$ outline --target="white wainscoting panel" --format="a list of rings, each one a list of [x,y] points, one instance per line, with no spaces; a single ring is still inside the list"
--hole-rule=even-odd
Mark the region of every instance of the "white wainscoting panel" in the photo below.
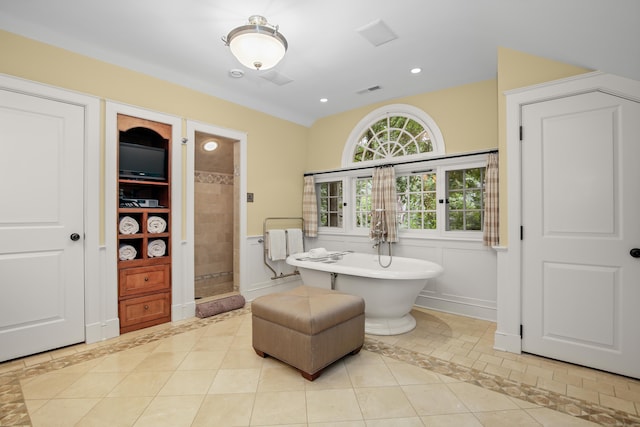
[[[247,301],[251,301],[259,296],[290,289],[302,283],[298,275],[272,279],[274,273],[264,264],[264,245],[262,241],[263,236],[248,236],[247,241],[246,261],[244,261],[248,267],[246,279],[241,286],[241,292]],[[293,272],[295,269],[284,261],[269,261],[270,265],[274,268],[278,276],[281,274],[285,275]]]
[[[437,278],[430,280],[416,300],[416,306],[472,317],[496,321],[497,275],[497,256],[495,250],[484,246],[482,242],[444,239],[418,239],[404,238],[398,243],[392,245],[393,255],[397,256],[422,259],[438,263],[444,267],[444,273]],[[359,252],[375,254],[376,250],[368,236],[356,235],[323,235],[316,238],[305,238],[305,246],[307,250],[320,247],[337,251],[352,250]],[[250,253],[252,254],[248,265],[256,265],[258,257],[262,265],[262,252]],[[387,244],[381,247],[383,254],[387,254]],[[255,277],[264,281],[264,277]],[[251,287],[257,286],[254,281]],[[265,267],[266,273],[270,273]]]

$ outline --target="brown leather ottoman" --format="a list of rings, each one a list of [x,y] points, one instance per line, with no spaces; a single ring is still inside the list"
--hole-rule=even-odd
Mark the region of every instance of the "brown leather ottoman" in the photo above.
[[[271,294],[257,298],[252,302],[252,343],[257,354],[262,357],[269,355],[300,370],[303,377],[311,381],[318,377],[324,368],[348,354],[358,354],[364,342],[364,300],[360,297],[328,289],[305,286],[300,286],[289,291]]]

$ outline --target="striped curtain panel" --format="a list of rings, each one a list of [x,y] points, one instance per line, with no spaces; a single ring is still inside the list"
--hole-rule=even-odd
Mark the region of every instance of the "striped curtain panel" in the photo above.
[[[498,157],[498,153],[492,153],[488,155],[488,162],[485,175],[485,196],[483,242],[485,246],[495,246],[499,244],[499,180]]]
[[[374,169],[372,188],[372,212],[370,234],[371,239],[375,238],[374,231],[378,222],[380,222],[385,232],[384,235],[385,240],[389,242],[398,242],[397,225],[397,201],[395,172],[393,167],[378,167]]]
[[[317,237],[318,227],[317,199],[315,189],[315,181],[313,176],[304,176],[303,199],[303,206],[302,208],[303,212],[304,230],[303,230],[306,237]]]

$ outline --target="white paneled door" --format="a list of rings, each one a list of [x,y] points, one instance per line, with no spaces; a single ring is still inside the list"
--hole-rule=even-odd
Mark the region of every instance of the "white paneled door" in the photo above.
[[[77,105],[0,89],[0,361],[7,360],[84,341],[84,253],[83,220],[84,108]]]
[[[523,139],[522,144],[522,281],[523,351],[634,377],[640,378],[640,248],[640,176],[640,103],[596,91],[522,106]]]

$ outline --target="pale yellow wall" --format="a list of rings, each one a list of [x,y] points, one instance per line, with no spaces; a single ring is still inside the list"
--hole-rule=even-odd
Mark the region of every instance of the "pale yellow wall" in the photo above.
[[[431,116],[442,132],[447,154],[498,148],[496,80],[488,80],[437,91],[411,96],[371,105],[321,119],[314,123],[309,134],[307,154],[307,171],[314,171],[340,168],[342,153],[350,133],[360,120],[377,108],[390,104],[407,104],[419,108]]]
[[[507,171],[506,150],[507,146],[506,135],[506,98],[503,92],[515,89],[569,77],[592,71],[588,69],[563,63],[505,48],[498,48],[498,118],[500,161],[500,225],[500,245],[507,246],[507,235],[508,218],[507,213]]]
[[[109,100],[124,103],[247,133],[247,191],[255,193],[255,202],[248,204],[247,213],[248,217],[247,231],[249,235],[262,234],[262,219],[267,216],[301,216],[301,196],[308,128],[208,95],[146,75],[0,30],[0,73],[11,75],[76,91]]]
[[[447,153],[458,153],[499,147],[501,154],[500,178],[501,184],[501,245],[507,245],[507,210],[505,97],[504,91],[585,73],[590,70],[504,48],[498,49],[498,77],[494,80],[488,80],[371,105],[321,119],[308,128],[208,95],[181,86],[0,30],[0,73],[11,75],[92,95],[101,98],[133,105],[248,133],[247,191],[255,193],[254,202],[248,204],[247,230],[249,235],[261,234],[263,218],[270,216],[299,216],[301,212],[302,172],[340,168],[343,147],[350,133],[360,120],[373,110],[390,103],[405,103],[421,109],[433,118],[442,131]],[[102,143],[104,144],[104,120],[102,120]]]

